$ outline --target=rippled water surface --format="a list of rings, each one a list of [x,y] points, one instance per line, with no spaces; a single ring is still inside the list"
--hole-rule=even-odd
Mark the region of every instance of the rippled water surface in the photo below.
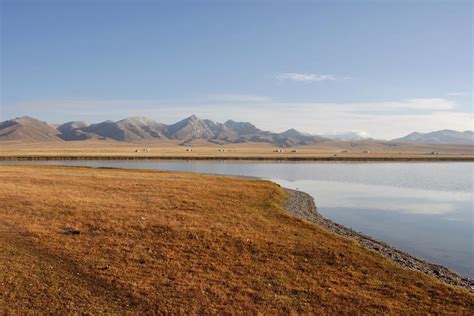
[[[269,179],[289,188],[297,188],[311,194],[315,199],[319,212],[328,218],[393,245],[414,255],[435,263],[444,265],[466,276],[474,277],[473,198],[474,163],[362,163],[252,162],[176,161],[123,162],[119,161],[56,161],[54,162],[38,162],[42,164],[51,164],[172,170],[206,173],[247,176]]]

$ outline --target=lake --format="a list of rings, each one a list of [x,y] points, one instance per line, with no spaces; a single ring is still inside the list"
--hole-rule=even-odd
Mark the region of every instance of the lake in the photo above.
[[[374,163],[322,162],[244,162],[222,161],[41,161],[27,164],[90,166],[99,167],[141,168],[256,177],[271,180],[285,187],[302,190],[312,195],[321,214],[334,221],[376,238],[423,259],[446,266],[463,275],[474,278],[473,198],[474,164],[457,162],[449,163],[422,163],[394,162]]]

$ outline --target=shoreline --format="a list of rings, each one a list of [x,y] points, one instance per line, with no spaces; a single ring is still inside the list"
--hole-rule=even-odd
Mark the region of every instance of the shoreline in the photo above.
[[[246,156],[198,156],[194,155],[147,156],[115,155],[80,155],[72,156],[42,155],[0,155],[0,161],[75,161],[106,160],[112,161],[117,160],[142,161],[145,160],[193,160],[204,161],[208,160],[215,161],[222,161],[226,160],[231,161],[282,161],[319,162],[330,161],[366,162],[418,162],[474,162],[474,156],[470,155],[435,155],[431,156],[426,154],[401,156],[339,156],[336,154],[332,156],[257,156],[250,155]]]
[[[385,243],[363,234],[345,226],[334,222],[324,217],[319,213],[312,197],[307,193],[300,191],[284,188],[288,196],[285,206],[285,210],[298,218],[314,223],[338,235],[349,238],[358,242],[361,246],[372,250],[391,260],[401,266],[427,274],[445,283],[455,286],[464,288],[474,292],[474,280],[460,275],[441,265],[430,263],[393,247]]]

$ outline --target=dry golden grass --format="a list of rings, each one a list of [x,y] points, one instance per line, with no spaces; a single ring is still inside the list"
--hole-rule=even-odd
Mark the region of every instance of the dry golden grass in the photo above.
[[[333,158],[335,154],[339,159],[350,158],[383,158],[400,159],[413,158],[420,159],[461,158],[474,160],[474,146],[448,145],[413,145],[409,144],[399,145],[384,143],[362,142],[342,142],[338,141],[324,142],[317,145],[285,148],[283,153],[275,153],[274,151],[277,147],[263,143],[253,143],[231,144],[222,146],[203,141],[196,141],[192,143],[192,147],[186,146],[179,146],[177,141],[163,141],[137,144],[113,141],[89,141],[56,142],[46,143],[0,142],[0,158],[12,156],[79,157],[126,157],[130,158],[139,157],[159,157],[163,158],[170,157],[201,158],[208,157],[255,158],[276,159],[300,158],[304,159],[313,158]],[[218,148],[225,148],[226,152],[219,152]],[[433,151],[441,153],[438,155],[430,155]],[[143,148],[151,148],[148,152],[142,151]],[[185,150],[189,148],[193,150],[190,152]],[[369,153],[362,152],[369,149]],[[291,151],[296,149],[296,153]]]
[[[371,314],[389,313],[418,314],[434,313],[453,314],[474,314],[474,296],[467,291],[446,285],[423,274],[403,268],[347,239],[335,235],[313,224],[294,218],[281,209],[286,193],[276,185],[267,181],[167,172],[59,167],[2,166],[0,170],[0,311],[22,313],[35,311],[55,313],[114,313],[130,311],[139,312],[206,313],[251,311],[276,314],[294,312]],[[80,231],[79,235],[65,234],[65,227]]]

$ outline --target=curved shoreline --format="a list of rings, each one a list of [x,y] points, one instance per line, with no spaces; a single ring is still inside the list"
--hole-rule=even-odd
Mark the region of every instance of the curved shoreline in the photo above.
[[[300,191],[284,188],[288,196],[285,206],[286,210],[297,217],[314,223],[338,235],[353,239],[360,243],[364,247],[372,250],[378,253],[400,265],[407,268],[419,271],[434,277],[445,283],[474,291],[474,280],[462,276],[454,272],[443,266],[430,263],[397,249],[383,242],[377,240],[325,218],[318,212],[313,198],[307,193]]]

